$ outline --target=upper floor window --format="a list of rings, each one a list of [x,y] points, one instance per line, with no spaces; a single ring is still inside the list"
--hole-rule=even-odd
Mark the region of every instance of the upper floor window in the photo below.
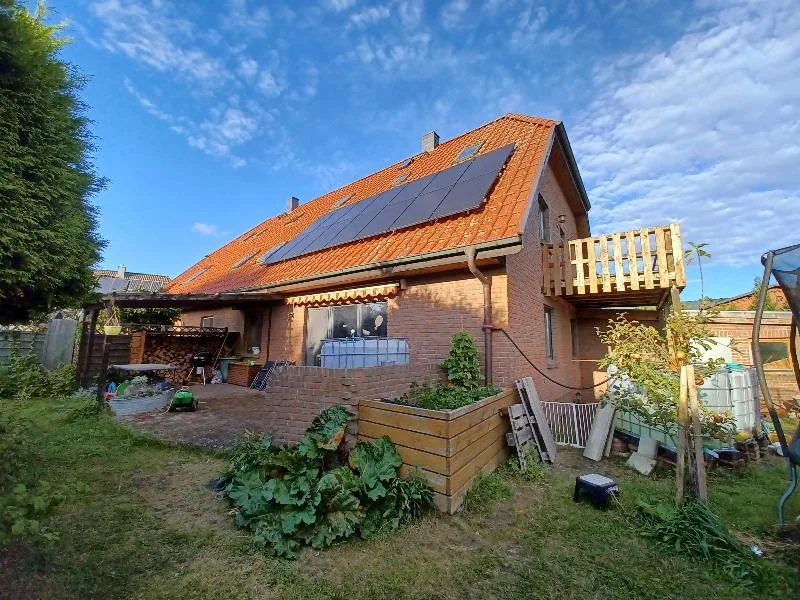
[[[547,359],[554,359],[554,349],[553,326],[553,308],[545,306],[544,309],[544,330],[545,352]]]
[[[210,327],[208,328],[214,327],[214,317],[212,316],[202,316],[200,322],[200,326],[203,327]]]
[[[539,230],[540,240],[544,242],[550,242],[550,213],[549,208],[541,194],[538,196],[539,216]]]

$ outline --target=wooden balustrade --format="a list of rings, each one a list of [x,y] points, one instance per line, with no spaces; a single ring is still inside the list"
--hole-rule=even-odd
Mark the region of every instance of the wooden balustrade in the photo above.
[[[605,295],[616,300],[628,299],[631,303],[648,302],[659,297],[674,284],[683,289],[686,283],[679,224],[666,225],[573,240],[562,243],[542,243],[543,291],[546,296],[565,296],[572,301],[599,297]]]

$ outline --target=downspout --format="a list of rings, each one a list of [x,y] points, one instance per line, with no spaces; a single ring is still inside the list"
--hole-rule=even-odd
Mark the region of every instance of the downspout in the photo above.
[[[481,283],[483,287],[484,316],[482,329],[484,333],[484,352],[485,364],[484,373],[486,386],[491,386],[493,379],[493,371],[492,332],[494,329],[492,314],[491,279],[481,272],[476,265],[476,248],[470,247],[465,250],[468,267],[470,271]]]

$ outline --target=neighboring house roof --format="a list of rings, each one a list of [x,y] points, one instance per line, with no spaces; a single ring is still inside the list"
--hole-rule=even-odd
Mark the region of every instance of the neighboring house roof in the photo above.
[[[112,292],[156,292],[162,289],[170,280],[169,276],[164,275],[130,272],[126,271],[123,264],[117,270],[95,269],[92,271],[97,278],[97,284],[95,288],[95,292],[105,294]]]
[[[261,289],[314,276],[411,257],[422,257],[444,251],[521,237],[532,199],[531,194],[538,182],[554,143],[558,143],[577,191],[579,210],[585,214],[589,204],[562,125],[557,121],[520,115],[509,114],[443,143],[431,151],[415,155],[410,165],[401,167],[406,161],[401,161],[303,204],[290,212],[268,219],[209,255],[172,280],[164,289],[169,293],[212,293],[236,290]],[[476,209],[303,255],[267,265],[259,263],[259,257],[277,245],[289,241],[323,215],[338,207],[336,203],[351,195],[341,206],[345,206],[392,188],[399,173],[408,173],[407,183],[449,168],[463,149],[481,141],[480,155],[513,143],[515,149],[484,203]]]
[[[712,304],[715,309],[730,311],[744,311],[753,310],[757,299],[755,291],[750,291]],[[769,295],[779,310],[789,310],[788,303],[785,295],[782,289],[777,285],[771,285],[768,290]]]

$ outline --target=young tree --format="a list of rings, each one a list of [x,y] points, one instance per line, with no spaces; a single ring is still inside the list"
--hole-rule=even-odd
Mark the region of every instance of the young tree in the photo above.
[[[61,27],[46,24],[43,4],[30,13],[18,0],[0,0],[0,323],[27,320],[51,308],[77,305],[91,290],[95,283],[90,267],[98,261],[104,243],[97,234],[96,210],[89,200],[105,183],[95,172],[91,161],[92,141],[85,106],[77,96],[86,81],[73,67],[59,58],[59,50],[68,42],[57,36]]]
[[[734,425],[732,415],[716,415],[700,406],[696,387],[704,378],[722,364],[722,359],[703,362],[703,353],[712,346],[711,333],[706,326],[709,321],[709,312],[701,307],[699,314],[691,315],[681,310],[677,287],[673,288],[672,311],[666,318],[662,331],[621,316],[610,320],[605,330],[597,329],[601,342],[608,347],[608,354],[598,363],[604,368],[614,365],[636,384],[636,388],[627,387],[614,394],[612,401],[619,407],[631,412],[648,425],[670,430],[675,426],[675,439],[678,455],[676,474],[676,500],[679,504],[688,498],[703,500],[707,498],[706,480],[701,436],[708,435],[724,439],[730,434]],[[691,245],[697,259],[710,256],[703,248],[705,244]]]

